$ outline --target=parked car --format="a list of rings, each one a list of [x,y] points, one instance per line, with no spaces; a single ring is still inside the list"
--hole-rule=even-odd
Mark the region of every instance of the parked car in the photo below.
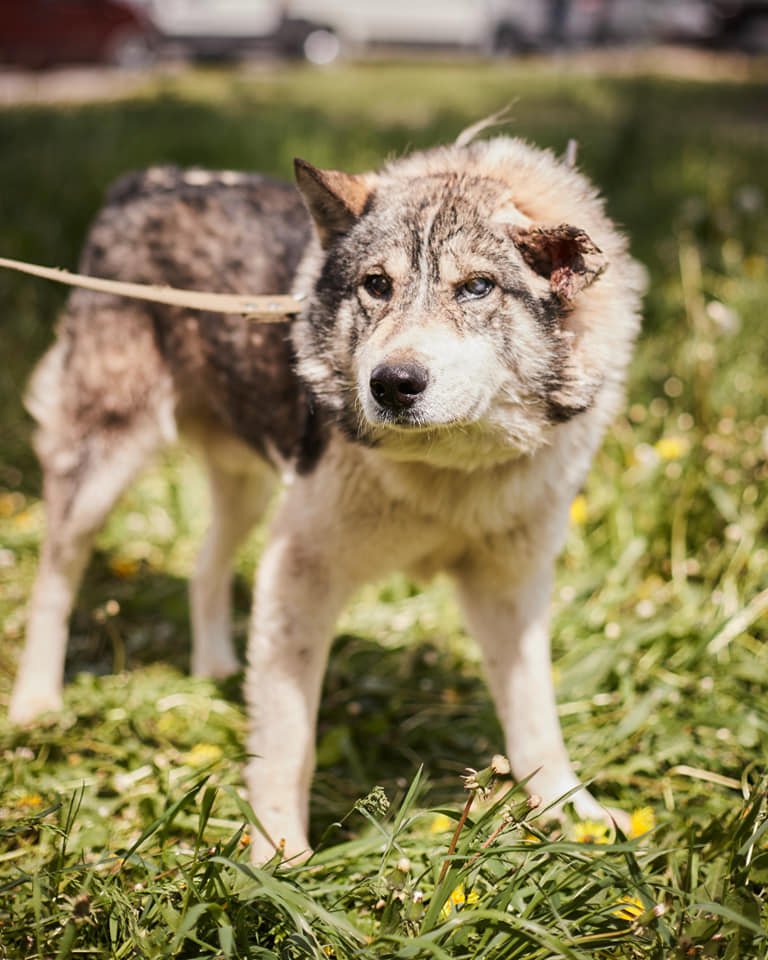
[[[286,55],[303,56],[315,63],[329,63],[342,52],[356,54],[381,46],[439,47],[486,53],[506,53],[548,46],[553,28],[552,0],[369,0],[142,0],[162,39],[196,56],[229,56],[241,52],[269,48]],[[567,28],[569,39],[587,37],[603,6],[618,4],[632,10],[639,4],[634,0],[570,0]]]
[[[698,36],[709,30],[710,6],[706,0],[584,0],[385,0],[286,0],[285,7],[293,16],[324,25],[337,39],[337,48],[358,51],[379,45],[451,46],[484,53],[511,53],[530,50],[546,50],[554,46],[583,47],[604,43],[645,43],[682,36]]]
[[[108,63],[123,66],[137,66],[145,64],[155,53],[157,36],[151,22],[141,8],[126,0],[0,0],[0,62],[35,68],[67,63]]]
[[[375,46],[451,47],[486,53],[514,51],[535,45],[535,37],[546,27],[548,2],[518,3],[513,0],[375,0],[361,0],[351,3],[346,0],[289,0],[286,5],[292,16],[325,26],[326,31],[337,38],[337,48],[357,53]]]
[[[768,0],[678,0],[674,3],[665,4],[658,0],[644,0],[651,12],[652,34],[655,39],[689,44],[719,49],[733,49],[756,53],[768,51]]]
[[[718,0],[711,4],[711,41],[716,46],[740,49],[752,53],[768,52],[768,0]]]
[[[195,58],[230,58],[254,52],[272,52],[289,57],[303,57],[308,39],[319,32],[326,37],[329,33],[325,25],[312,22],[292,13],[289,0],[133,0],[141,3],[151,19],[164,47],[175,50]]]

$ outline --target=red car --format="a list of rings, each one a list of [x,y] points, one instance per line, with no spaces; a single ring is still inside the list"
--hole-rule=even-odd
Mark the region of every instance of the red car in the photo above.
[[[156,32],[146,15],[128,0],[0,0],[0,62],[35,68],[67,63],[109,63],[122,66],[141,66],[152,58],[156,42]]]

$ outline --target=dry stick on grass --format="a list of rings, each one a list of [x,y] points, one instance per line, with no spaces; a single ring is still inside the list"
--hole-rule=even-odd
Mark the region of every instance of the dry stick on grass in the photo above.
[[[463,809],[451,840],[447,854],[438,879],[438,884],[443,880],[450,867],[451,859],[456,849],[459,838],[468,818],[472,805],[477,794],[485,798],[489,795],[496,781],[499,776],[508,776],[512,770],[509,760],[505,756],[498,754],[492,758],[490,765],[479,771],[469,767],[462,778],[465,789],[469,791],[469,795]]]
[[[438,885],[443,881],[449,869],[452,857],[455,852],[459,837],[466,822],[475,798],[475,792],[471,791],[468,797],[452,837],[438,880]]]
[[[9,269],[65,284],[99,292],[194,309],[246,316],[260,322],[279,322],[299,312],[302,296],[282,295],[252,295],[219,293],[185,290],[169,287],[109,280],[76,274],[59,268],[51,268],[0,257],[0,267]]]

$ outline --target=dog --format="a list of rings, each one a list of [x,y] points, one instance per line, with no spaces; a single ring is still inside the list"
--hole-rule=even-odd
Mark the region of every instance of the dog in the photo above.
[[[47,529],[28,613],[27,638],[10,704],[10,718],[24,724],[61,705],[67,622],[95,534],[123,490],[150,455],[182,433],[201,452],[208,474],[213,518],[191,580],[192,672],[222,678],[240,668],[230,638],[230,583],[233,552],[266,509],[278,479],[284,484],[257,574],[245,679],[249,721],[247,781],[251,804],[269,836],[255,837],[254,857],[308,855],[308,795],[313,772],[316,714],[335,621],[346,601],[363,583],[400,568],[421,579],[443,570],[453,578],[468,627],[481,648],[513,775],[548,802],[569,794],[578,816],[605,819],[606,811],[577,780],[562,740],[551,676],[548,618],[554,561],[563,544],[571,501],[582,485],[601,436],[622,402],[625,373],[639,326],[642,274],[592,184],[569,163],[511,136],[470,137],[394,160],[375,172],[354,175],[295,161],[297,188],[254,174],[158,168],[126,176],[113,187],[87,238],[80,271],[116,279],[238,293],[305,293],[301,315],[273,325],[77,290],[70,296],[53,345],[33,373],[25,402],[38,424],[35,443],[43,471]]]

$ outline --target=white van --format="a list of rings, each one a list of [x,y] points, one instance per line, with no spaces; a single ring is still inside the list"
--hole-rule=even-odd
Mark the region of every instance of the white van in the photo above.
[[[198,54],[225,54],[268,45],[286,53],[303,54],[316,63],[329,63],[343,50],[348,53],[359,53],[374,45],[449,46],[482,52],[507,51],[529,46],[546,31],[549,0],[133,0],[145,8],[162,38]]]
[[[289,16],[324,26],[336,35],[344,49],[356,52],[375,45],[449,46],[482,52],[507,51],[532,45],[534,39],[548,28],[549,0],[528,0],[524,3],[513,0],[288,0],[286,7]]]

